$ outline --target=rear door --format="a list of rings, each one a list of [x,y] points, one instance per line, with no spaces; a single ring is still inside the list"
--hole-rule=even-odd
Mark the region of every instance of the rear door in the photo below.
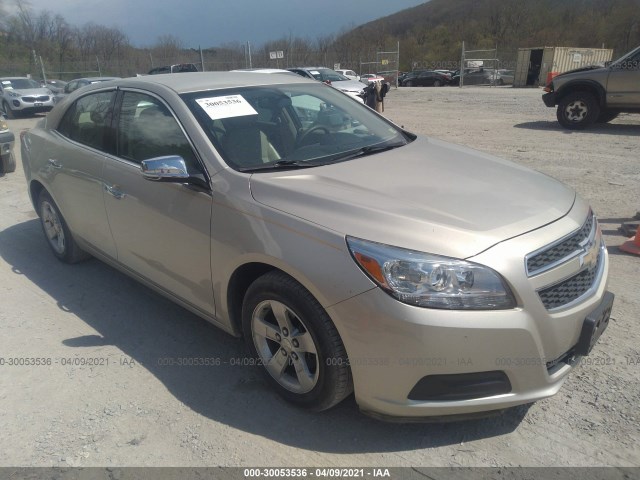
[[[102,176],[106,154],[111,148],[112,132],[110,128],[112,110],[116,94],[115,90],[92,93],[79,98],[69,108],[55,131],[52,131],[53,141],[47,144],[48,151],[40,154],[46,156],[48,162],[47,166],[52,172],[49,189],[73,233],[92,246],[110,257],[116,258],[116,247],[110,232],[104,204]]]
[[[179,155],[183,157],[191,173],[205,175],[204,169],[182,127],[166,104],[158,97],[140,91],[124,90],[118,102],[118,115],[116,119],[117,155],[106,158],[104,171],[105,203],[109,221],[118,250],[118,259],[123,265],[202,312],[212,315],[214,310],[210,263],[210,231],[212,199],[210,189],[184,184],[157,182],[144,179],[140,167],[142,160],[168,155]]]

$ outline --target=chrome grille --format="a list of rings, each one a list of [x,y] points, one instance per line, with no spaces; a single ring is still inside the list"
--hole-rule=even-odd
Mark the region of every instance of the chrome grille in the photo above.
[[[28,96],[22,97],[23,101],[28,103],[41,102],[45,102],[49,100],[49,96],[43,95],[39,96]]]
[[[532,276],[540,273],[574,256],[583,250],[582,245],[589,237],[592,231],[594,225],[595,219],[594,215],[590,212],[588,218],[580,229],[576,232],[554,244],[545,248],[538,252],[529,255],[526,259],[527,276]]]
[[[596,264],[590,268],[583,270],[576,275],[564,281],[539,291],[539,296],[546,309],[550,310],[564,306],[579,298],[590,290],[598,276],[603,258],[603,249],[599,247],[598,260]]]

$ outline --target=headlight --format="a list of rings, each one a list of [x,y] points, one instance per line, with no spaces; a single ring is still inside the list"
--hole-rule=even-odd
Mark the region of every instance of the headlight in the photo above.
[[[419,252],[367,241],[347,236],[347,243],[354,260],[370,278],[389,294],[403,303],[422,307],[457,310],[486,310],[515,308],[516,303],[514,297],[499,274],[485,266],[462,260]]]
[[[10,91],[9,93],[8,91],[9,96],[14,97],[20,97],[20,94],[16,92]]]

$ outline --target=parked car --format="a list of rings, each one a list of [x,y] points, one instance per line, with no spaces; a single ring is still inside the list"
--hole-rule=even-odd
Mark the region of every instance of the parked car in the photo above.
[[[355,71],[347,69],[337,69],[336,72],[350,79],[351,80],[360,81],[360,77]]]
[[[377,72],[378,76],[383,78],[382,82],[387,82],[391,85],[396,85],[396,79],[398,76],[398,71],[394,70],[390,70],[392,71],[385,71]]]
[[[58,94],[63,92],[64,88],[68,82],[60,80],[54,79],[47,79],[46,81],[42,80],[40,83],[42,87],[49,88],[54,94]]]
[[[368,83],[377,81],[381,81],[381,82],[385,81],[384,77],[381,76],[377,74],[364,74],[360,76],[360,82],[369,84]]]
[[[296,74],[287,70],[283,69],[271,68],[249,68],[245,69],[237,69],[229,71],[231,72],[240,72],[261,73],[265,73],[274,74],[272,73],[284,74],[292,76],[296,76]]]
[[[187,63],[185,64],[181,64],[169,65],[155,68],[151,69],[148,73],[150,75],[158,74],[177,73],[181,73],[198,72],[196,65],[192,63]]]
[[[614,119],[621,113],[640,113],[640,45],[617,60],[604,67],[590,66],[556,75],[545,87],[545,93],[542,98],[547,107],[557,107],[556,114],[558,121],[565,129],[583,129],[595,123],[606,123]]]
[[[16,116],[32,114],[50,111],[54,105],[53,94],[50,89],[41,87],[37,81],[26,77],[4,77],[0,79],[0,96],[3,112],[10,118],[15,118]]]
[[[15,158],[13,154],[13,148],[15,139],[14,135],[10,130],[4,114],[0,115],[0,173],[4,174],[14,172],[16,168]]]
[[[58,259],[71,264],[92,255],[139,280],[233,335],[244,336],[252,356],[246,362],[260,366],[272,387],[289,402],[316,410],[330,408],[353,392],[360,409],[378,418],[413,419],[427,416],[487,412],[555,395],[580,357],[588,354],[607,325],[614,297],[606,291],[609,261],[598,222],[586,201],[568,187],[547,176],[473,150],[414,135],[325,84],[291,76],[221,72],[192,75],[146,76],[87,86],[57,105],[47,118],[22,136],[21,148],[28,191],[40,219],[48,246]]]
[[[80,88],[93,84],[105,82],[118,79],[121,77],[86,77],[84,78],[80,78],[69,81],[64,87],[62,92],[55,95],[55,102],[58,102],[71,93]]]
[[[437,73],[443,74],[451,79],[453,77],[454,73],[454,72],[450,70],[438,69],[434,69],[433,71]]]
[[[498,72],[499,76],[499,80],[498,84],[501,85],[512,85],[514,80],[514,76],[515,72],[513,70],[499,69]]]
[[[360,102],[364,103],[364,88],[361,82],[352,80],[326,67],[297,67],[295,68],[289,68],[288,70],[306,78],[314,79],[327,84],[354,98]]]
[[[433,86],[437,87],[447,85],[452,82],[450,77],[444,74],[433,71],[425,70],[411,72],[405,75],[402,79],[400,86],[406,87],[419,86]]]
[[[463,85],[501,85],[501,77],[497,72],[487,69],[481,69],[465,73],[463,79]],[[459,73],[451,79],[451,85],[460,85],[460,75]]]

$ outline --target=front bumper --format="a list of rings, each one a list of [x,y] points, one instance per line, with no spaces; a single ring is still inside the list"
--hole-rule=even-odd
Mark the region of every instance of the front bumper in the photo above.
[[[602,253],[600,273],[592,289],[585,296],[563,308],[547,310],[537,293],[556,271],[550,271],[532,278],[527,277],[522,264],[523,252],[535,251],[535,241],[549,242],[544,234],[536,231],[502,243],[473,259],[503,272],[519,258],[520,275],[510,272],[504,276],[518,298],[518,307],[510,310],[482,311],[454,311],[420,308],[400,303],[377,287],[327,309],[338,329],[346,348],[353,377],[356,400],[362,410],[379,418],[400,417],[404,420],[447,415],[464,415],[503,409],[556,395],[578,358],[574,350],[579,343],[586,317],[597,309],[605,296],[608,271],[608,257],[606,251]],[[586,212],[582,207],[573,219],[566,218],[544,229],[549,236],[556,239],[571,231],[584,220]],[[558,267],[558,275],[565,275],[572,262]],[[453,386],[451,391],[438,396],[442,386]],[[435,385],[435,393],[427,391]]]
[[[8,100],[9,105],[12,111],[27,113],[36,113],[49,112],[55,105],[54,99],[51,95],[46,101],[26,101],[19,97]]]
[[[544,104],[548,107],[554,107],[557,105],[556,98],[556,93],[554,92],[550,92],[542,95],[542,97]]]

